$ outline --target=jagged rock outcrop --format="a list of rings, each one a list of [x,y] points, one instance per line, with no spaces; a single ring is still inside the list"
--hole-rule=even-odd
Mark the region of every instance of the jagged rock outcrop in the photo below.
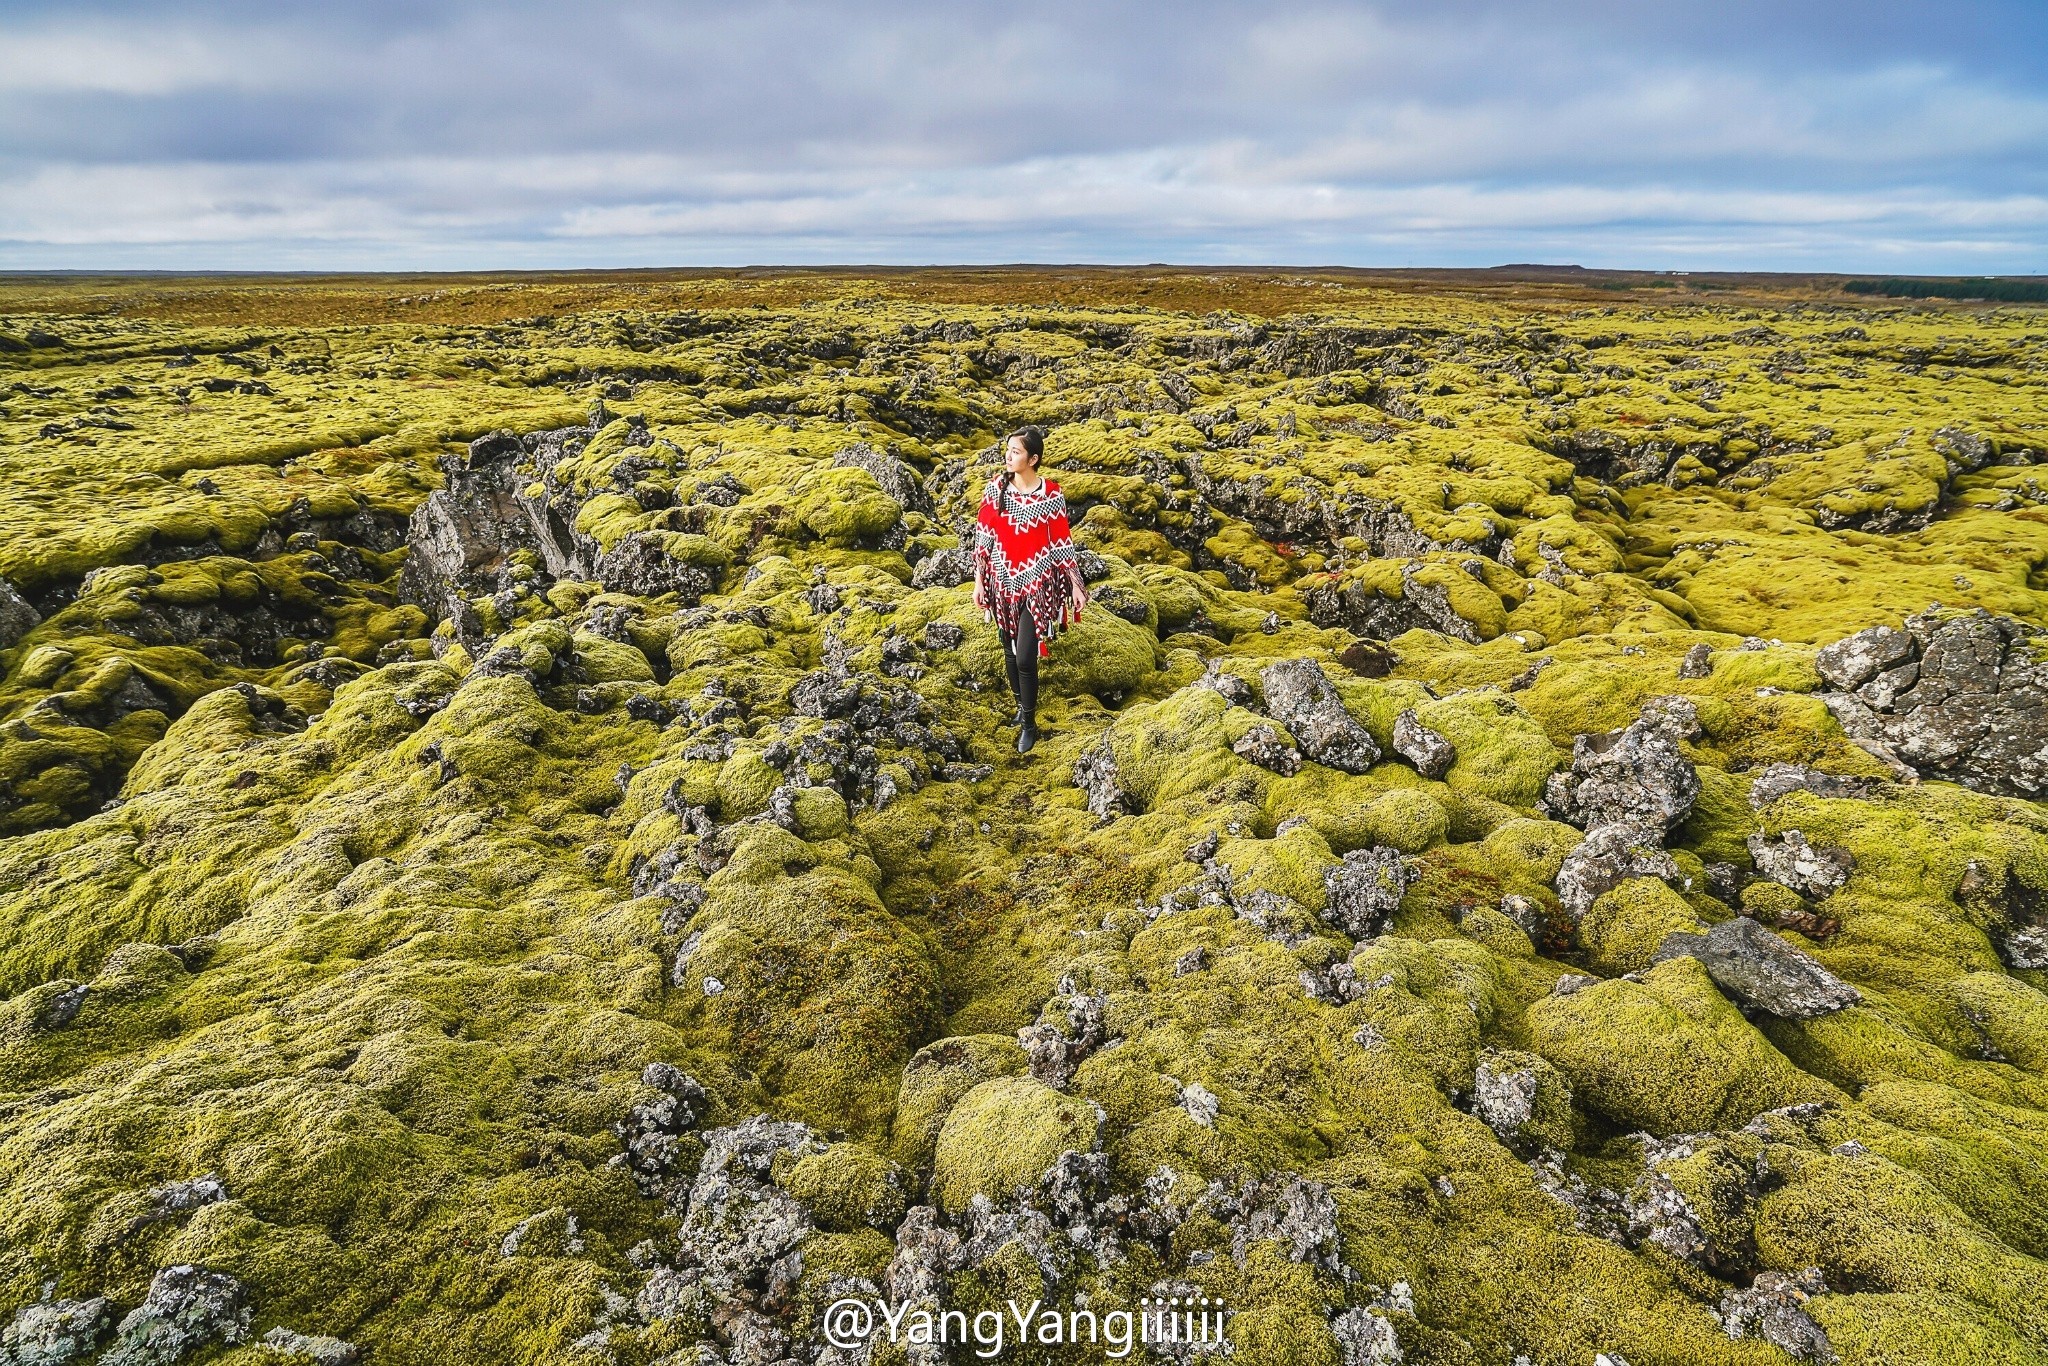
[[[1267,713],[1287,728],[1305,756],[1315,762],[1350,773],[1365,773],[1382,755],[1371,734],[1345,710],[1343,703],[1318,664],[1311,660],[1289,660],[1269,666],[1260,673],[1261,689]]]
[[[1820,899],[1832,894],[1846,882],[1855,865],[1854,855],[1839,846],[1813,847],[1798,829],[1788,829],[1777,837],[1755,834],[1748,837],[1747,844],[1755,867],[1762,876],[1811,898]]]
[[[41,615],[5,578],[0,578],[0,651],[10,648],[42,620]]]
[[[1686,954],[1699,959],[1717,985],[1742,1007],[1790,1019],[1812,1019],[1859,1003],[1862,995],[1787,941],[1750,918],[1738,917],[1711,927],[1706,934],[1673,933],[1656,949],[1655,961]]]
[[[102,1366],[169,1366],[189,1353],[216,1343],[233,1346],[248,1339],[251,1310],[242,1286],[235,1278],[194,1265],[176,1265],[156,1272],[144,1301],[120,1320],[111,1343],[98,1359]]]
[[[1324,880],[1327,897],[1324,919],[1354,939],[1367,939],[1380,932],[1398,908],[1409,884],[1407,861],[1399,851],[1385,846],[1347,852],[1340,863],[1326,870]]]
[[[1685,698],[1665,697],[1647,702],[1637,720],[1618,731],[1577,736],[1571,768],[1548,777],[1542,806],[1561,819],[1587,830],[1587,838],[1566,856],[1554,881],[1561,902],[1574,920],[1584,915],[1598,897],[1631,877],[1677,878],[1677,867],[1663,848],[1664,837],[1686,817],[1701,791],[1698,773],[1678,750],[1678,742],[1697,733],[1697,709]]]
[[[103,1296],[86,1299],[47,1299],[24,1306],[0,1333],[0,1362],[10,1366],[65,1366],[90,1359],[113,1330],[116,1311]]]
[[[2039,798],[2048,795],[2048,633],[2017,619],[1980,610],[1966,614],[1927,612],[1906,618],[1903,629],[1875,626],[1829,645],[1816,655],[1815,666],[1835,691],[1821,695],[1847,734],[1882,746],[1924,777],[1944,779],[1994,794]]]
[[[1796,1272],[1761,1271],[1750,1286],[1724,1292],[1716,1313],[1729,1338],[1758,1338],[1808,1366],[1833,1366],[1838,1359],[1826,1332],[1803,1307],[1815,1296],[1828,1292],[1819,1268],[1812,1267]]]
[[[1627,825],[1658,842],[1684,819],[1701,792],[1698,773],[1679,751],[1679,742],[1698,733],[1697,710],[1688,698],[1656,698],[1646,704],[1637,720],[1618,731],[1576,737],[1570,769],[1550,776],[1545,791],[1546,804],[1557,816],[1590,832],[1611,825]]]
[[[1447,738],[1421,723],[1412,707],[1397,714],[1392,735],[1393,750],[1411,763],[1423,777],[1433,780],[1442,778],[1455,761],[1455,749]]]

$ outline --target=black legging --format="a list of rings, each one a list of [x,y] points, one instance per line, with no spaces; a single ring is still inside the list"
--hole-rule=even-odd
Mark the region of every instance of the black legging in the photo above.
[[[1017,698],[1025,723],[1035,728],[1035,713],[1039,676],[1039,660],[1035,621],[1026,605],[1019,603],[1016,610],[1016,632],[1014,636],[999,633],[1003,641],[1008,679],[1013,696]]]

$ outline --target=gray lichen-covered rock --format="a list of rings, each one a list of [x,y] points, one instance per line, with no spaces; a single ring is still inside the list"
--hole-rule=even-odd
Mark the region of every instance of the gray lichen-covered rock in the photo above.
[[[1341,862],[1327,869],[1324,875],[1327,900],[1323,918],[1354,939],[1365,939],[1379,933],[1398,908],[1409,884],[1407,861],[1397,849],[1380,846],[1346,853]]]
[[[1878,788],[1878,783],[1869,778],[1828,774],[1794,764],[1776,762],[1766,766],[1751,782],[1748,798],[1751,809],[1760,810],[1790,793],[1804,791],[1823,798],[1867,798]]]
[[[1210,1211],[1229,1225],[1231,1258],[1241,1266],[1256,1242],[1271,1240],[1282,1244],[1290,1260],[1307,1264],[1348,1282],[1358,1274],[1345,1263],[1335,1203],[1324,1184],[1296,1175],[1277,1175],[1267,1178],[1251,1178],[1234,1187],[1221,1180],[1211,1182],[1203,1200]]]
[[[1080,990],[1071,977],[1063,977],[1055,994],[1041,1010],[1038,1021],[1017,1031],[1018,1041],[1030,1061],[1032,1076],[1056,1090],[1064,1088],[1081,1062],[1105,1041],[1103,1019],[1108,997]]]
[[[1285,776],[1291,776],[1300,769],[1301,755],[1287,735],[1271,723],[1261,722],[1245,732],[1232,745],[1233,752],[1249,762]]]
[[[1398,1366],[1404,1359],[1393,1324],[1383,1315],[1363,1307],[1353,1307],[1337,1315],[1331,1322],[1331,1331],[1338,1344],[1342,1366]]]
[[[9,649],[41,621],[41,616],[6,578],[0,578],[0,650]]]
[[[1132,799],[1120,784],[1113,752],[1106,735],[1097,745],[1081,755],[1073,764],[1073,783],[1086,794],[1088,810],[1097,817],[1104,819],[1130,812],[1133,808]]]
[[[2048,926],[2025,926],[2005,935],[2000,946],[2007,965],[2016,969],[2048,969]]]
[[[1475,1069],[1471,1105],[1472,1114],[1487,1124],[1506,1145],[1524,1152],[1539,1146],[1564,1147],[1572,1138],[1570,1087],[1568,1080],[1540,1056],[1512,1050],[1488,1049],[1483,1052]]]
[[[1589,831],[1608,825],[1627,825],[1641,832],[1639,839],[1659,841],[1684,819],[1701,793],[1697,769],[1680,753],[1677,743],[1698,733],[1697,710],[1688,698],[1664,697],[1647,702],[1637,720],[1618,731],[1577,736],[1570,771],[1551,775],[1546,788],[1545,804],[1562,818]]]
[[[1908,633],[1889,626],[1876,626],[1854,634],[1822,649],[1815,655],[1815,668],[1827,682],[1844,691],[1853,691],[1880,675],[1913,659],[1917,653],[1915,641]]]
[[[1294,659],[1270,665],[1261,672],[1261,689],[1268,714],[1285,726],[1310,760],[1351,773],[1365,773],[1382,755],[1371,735],[1347,711],[1319,665],[1312,660]]]
[[[96,1297],[84,1300],[46,1300],[24,1306],[0,1334],[0,1362],[6,1366],[67,1366],[90,1357],[113,1328],[114,1310],[105,1298]]]
[[[1667,936],[1653,955],[1656,962],[1688,954],[1698,959],[1718,986],[1743,1007],[1791,1019],[1811,1019],[1861,1002],[1861,994],[1781,937],[1745,916],[1714,925],[1705,935],[1678,933]]]
[[[1826,898],[1844,884],[1856,865],[1850,851],[1837,846],[1813,847],[1798,829],[1789,829],[1776,838],[1758,833],[1746,839],[1753,863],[1762,876],[1814,899]]]
[[[644,1068],[640,1082],[654,1094],[630,1108],[625,1118],[612,1125],[626,1149],[613,1161],[628,1168],[642,1193],[655,1197],[668,1192],[679,1176],[678,1165],[685,1148],[681,1137],[694,1125],[708,1107],[708,1095],[696,1080],[667,1063],[653,1063]],[[686,964],[689,952],[680,952],[677,961]]]
[[[713,576],[703,568],[672,558],[665,549],[662,534],[655,532],[635,532],[622,539],[613,549],[597,558],[593,572],[598,581],[610,591],[652,598],[677,593],[685,606],[692,606],[714,586]]]
[[[831,462],[834,467],[852,467],[862,469],[872,476],[887,495],[906,511],[916,510],[929,514],[933,511],[932,500],[916,472],[901,460],[864,443],[857,443],[836,453]]]
[[[251,1312],[242,1285],[232,1277],[192,1265],[177,1265],[158,1271],[143,1302],[120,1321],[114,1341],[99,1359],[101,1366],[168,1366],[187,1354],[214,1343],[236,1345],[247,1339]]]
[[[1594,827],[1583,841],[1564,857],[1554,884],[1561,904],[1574,921],[1584,916],[1597,898],[1631,877],[1654,877],[1673,882],[1680,876],[1674,859],[1655,842],[1654,828],[1622,822]]]
[[[305,1335],[279,1325],[265,1333],[260,1340],[265,1347],[290,1359],[312,1363],[316,1366],[354,1366],[360,1357],[358,1349],[348,1341],[325,1335]]]
[[[1455,751],[1449,740],[1437,732],[1423,725],[1412,708],[1399,713],[1393,726],[1392,748],[1411,764],[1421,776],[1431,780],[1441,779],[1455,761]]]
[[[1826,1293],[1827,1288],[1819,1268],[1810,1267],[1795,1273],[1761,1271],[1749,1287],[1728,1290],[1721,1298],[1717,1316],[1730,1339],[1759,1338],[1808,1366],[1833,1366],[1838,1359],[1826,1331],[1806,1312],[1805,1305],[1812,1297]]]
[[[2048,793],[2048,634],[2026,622],[1980,609],[1966,614],[1931,611],[1906,618],[1903,630],[1874,626],[1823,649],[1815,664],[1835,690],[1821,696],[1849,736],[1881,746],[1924,777],[1947,779],[1988,793],[2037,798]]]
[[[442,457],[446,486],[427,497],[411,517],[407,537],[409,552],[400,583],[400,597],[423,608],[436,620],[453,614],[462,597],[508,588],[513,553],[524,549],[539,553],[541,538],[519,498],[526,479],[517,468],[525,450],[518,435],[498,430],[471,441],[463,458]]]
[[[771,1181],[777,1155],[785,1152],[801,1156],[824,1151],[825,1145],[805,1125],[755,1116],[740,1123],[705,1133],[706,1151],[688,1192],[685,1218],[678,1232],[680,1251],[678,1270],[687,1278],[700,1280],[719,1301],[739,1300],[756,1294],[772,1295],[775,1284],[791,1285],[800,1272],[801,1258],[791,1256],[813,1227],[806,1209]]]

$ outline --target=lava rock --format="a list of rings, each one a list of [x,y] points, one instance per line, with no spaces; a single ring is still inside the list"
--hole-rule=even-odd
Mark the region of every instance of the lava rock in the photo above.
[[[714,588],[713,576],[704,569],[673,558],[666,552],[662,533],[647,531],[631,533],[595,561],[595,577],[608,591],[656,598],[674,592],[685,606],[695,606],[703,594]]]
[[[1105,1041],[1104,1016],[1108,1003],[1106,995],[1081,992],[1070,977],[1062,977],[1057,992],[1041,1010],[1037,1022],[1017,1031],[1017,1038],[1029,1061],[1033,1077],[1055,1090],[1063,1090],[1077,1067]]]
[[[677,1235],[681,1248],[677,1269],[686,1279],[698,1281],[721,1303],[777,1297],[777,1282],[785,1292],[800,1272],[801,1258],[790,1256],[813,1228],[808,1213],[798,1201],[772,1183],[776,1158],[785,1152],[800,1157],[824,1151],[825,1145],[806,1126],[757,1115],[730,1127],[705,1132],[706,1151],[687,1193],[686,1214]]]
[[[1398,1366],[1404,1359],[1393,1324],[1384,1315],[1363,1307],[1352,1307],[1337,1315],[1331,1322],[1331,1330],[1339,1346],[1342,1366]]]
[[[1570,773],[1553,774],[1546,787],[1545,804],[1564,819],[1589,831],[1621,823],[1640,831],[1639,839],[1658,841],[1685,818],[1702,790],[1695,767],[1681,755],[1677,742],[1698,733],[1696,708],[1687,698],[1665,697],[1647,702],[1637,720],[1619,731],[1577,736]]]
[[[1295,774],[1300,769],[1301,755],[1287,735],[1271,723],[1261,722],[1246,731],[1232,746],[1233,752],[1249,762],[1287,777]]]
[[[0,1361],[12,1366],[68,1366],[91,1356],[113,1328],[114,1310],[105,1298],[97,1297],[84,1300],[46,1300],[24,1306],[6,1328],[0,1331]]]
[[[1675,933],[1667,936],[1652,956],[1655,962],[1689,954],[1699,960],[1718,987],[1744,1008],[1791,1019],[1813,1019],[1861,1002],[1861,994],[1783,938],[1753,920],[1741,916],[1711,927],[1706,934]]]
[[[1816,900],[1824,898],[1843,886],[1855,865],[1854,857],[1848,850],[1839,846],[1813,847],[1798,829],[1789,829],[1775,838],[1760,833],[1750,835],[1747,840],[1753,864],[1762,876]]]
[[[1318,664],[1311,660],[1294,659],[1272,664],[1261,672],[1261,687],[1268,714],[1287,728],[1305,755],[1313,761],[1348,773],[1364,773],[1381,758],[1381,750],[1370,734],[1347,711]]]
[[[1674,860],[1643,827],[1630,823],[1614,823],[1594,828],[1564,859],[1554,884],[1561,903],[1574,922],[1583,917],[1598,897],[1631,877],[1656,877],[1671,883],[1680,876]]]
[[[1420,775],[1433,781],[1443,777],[1455,761],[1455,750],[1448,739],[1422,724],[1413,709],[1404,709],[1396,718],[1392,736],[1392,748],[1410,763]]]
[[[1727,1290],[1721,1299],[1717,1316],[1730,1339],[1759,1338],[1809,1366],[1832,1366],[1838,1358],[1824,1329],[1803,1309],[1808,1299],[1827,1291],[1819,1268],[1811,1267],[1795,1273],[1760,1271],[1750,1287]]]
[[[1409,884],[1407,863],[1400,851],[1386,846],[1348,852],[1339,864],[1325,871],[1327,898],[1324,919],[1356,940],[1377,935],[1397,910]]]
[[[1106,735],[1098,744],[1078,757],[1073,766],[1073,783],[1086,794],[1088,810],[1100,820],[1134,811],[1134,800],[1120,784],[1113,752]]]
[[[1879,785],[1869,778],[1833,775],[1796,765],[1779,762],[1768,765],[1751,783],[1748,800],[1753,810],[1760,810],[1782,797],[1798,790],[1824,798],[1868,798]]]
[[[127,1314],[118,1325],[114,1341],[99,1359],[101,1366],[165,1366],[214,1342],[236,1346],[247,1339],[251,1313],[242,1284],[232,1277],[192,1265],[175,1265],[156,1272],[143,1303]]]
[[[832,459],[831,466],[860,468],[872,476],[885,493],[904,510],[931,514],[934,510],[931,498],[915,471],[902,461],[863,443],[857,443],[838,452]]]
[[[265,1333],[260,1340],[264,1346],[286,1357],[311,1363],[315,1366],[354,1366],[359,1359],[358,1349],[351,1343],[326,1335],[308,1336],[278,1325]]]
[[[1903,630],[1876,626],[1828,646],[1816,656],[1816,665],[1837,691],[1820,695],[1850,737],[1895,758],[1922,777],[1946,779],[1988,793],[2037,799],[2048,793],[2048,633],[2024,621],[1980,609],[1969,614],[1924,613],[1906,618]]]
[[[10,648],[42,620],[40,613],[4,578],[0,578],[0,651]]]

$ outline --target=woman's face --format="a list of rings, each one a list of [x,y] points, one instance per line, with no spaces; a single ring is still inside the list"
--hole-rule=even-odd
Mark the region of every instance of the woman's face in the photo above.
[[[1008,441],[1005,457],[1005,468],[1014,475],[1025,476],[1032,474],[1036,467],[1036,460],[1029,454],[1022,437],[1013,437]]]

